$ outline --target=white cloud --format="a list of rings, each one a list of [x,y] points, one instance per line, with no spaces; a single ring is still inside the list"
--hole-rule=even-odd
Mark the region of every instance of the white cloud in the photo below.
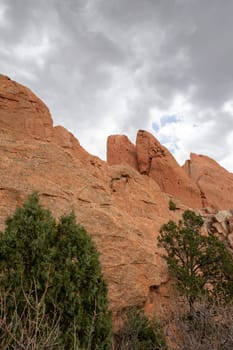
[[[224,103],[222,108],[223,112],[230,113],[228,114],[233,115],[233,100],[229,100]]]
[[[36,36],[31,33],[30,33],[24,37],[21,42],[17,43],[17,44],[13,49],[13,54],[20,60],[24,62],[25,61],[29,61],[29,62],[33,61],[35,65],[42,69],[46,62],[46,56],[49,52],[51,49],[51,44],[48,36],[44,35],[42,37]]]

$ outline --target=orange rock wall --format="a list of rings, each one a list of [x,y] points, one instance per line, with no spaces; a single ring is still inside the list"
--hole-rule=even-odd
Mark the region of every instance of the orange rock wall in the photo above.
[[[108,140],[108,163],[87,153],[72,134],[62,127],[53,127],[52,119],[48,109],[30,90],[0,74],[0,227],[3,231],[6,217],[34,191],[39,193],[42,204],[51,209],[56,218],[74,209],[78,220],[93,237],[99,251],[104,275],[109,285],[109,294],[110,306],[115,317],[124,307],[132,305],[144,305],[148,311],[157,306],[159,299],[161,304],[174,302],[172,294],[167,295],[166,288],[169,279],[166,266],[156,242],[160,226],[170,219],[178,220],[187,206],[197,208],[202,206],[203,200],[200,193],[204,193],[209,204],[232,208],[233,204],[230,194],[232,187],[232,175],[217,165],[205,158],[191,156],[191,160],[182,169],[168,151],[150,134],[144,131],[139,131],[135,147],[125,136],[111,136]],[[171,197],[175,198],[181,210],[169,211],[168,204]]]

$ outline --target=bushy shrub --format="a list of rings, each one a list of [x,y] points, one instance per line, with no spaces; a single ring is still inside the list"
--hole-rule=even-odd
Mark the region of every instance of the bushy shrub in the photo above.
[[[13,216],[7,219],[5,232],[0,235],[0,287],[5,299],[5,306],[7,310],[7,322],[11,322],[16,310],[14,300],[17,300],[17,309],[18,315],[22,315],[25,305],[25,296],[32,306],[44,296],[43,302],[48,323],[54,319],[54,308],[59,319],[59,341],[63,349],[111,349],[111,318],[108,311],[107,292],[107,287],[102,275],[99,260],[99,256],[92,240],[87,234],[84,228],[77,224],[73,213],[61,217],[57,224],[50,212],[42,207],[39,203],[38,194],[32,194],[22,208],[17,208]],[[16,338],[20,335],[15,333]],[[0,332],[5,331],[0,328]]]
[[[186,210],[183,214],[183,219],[177,224],[171,221],[161,227],[158,239],[159,245],[163,247],[167,254],[163,257],[166,259],[168,266],[170,272],[175,279],[179,290],[187,299],[189,303],[191,312],[195,301],[198,297],[205,294],[213,297],[220,296],[227,301],[231,300],[233,296],[233,261],[232,256],[220,239],[212,234],[206,235],[201,235],[201,228],[203,224],[203,220],[201,216],[196,214],[190,210]]]
[[[149,320],[143,312],[143,311],[135,307],[128,309],[125,315],[125,320],[122,328],[115,337],[115,345],[114,349],[119,350],[168,350],[166,339],[158,322],[154,320]]]

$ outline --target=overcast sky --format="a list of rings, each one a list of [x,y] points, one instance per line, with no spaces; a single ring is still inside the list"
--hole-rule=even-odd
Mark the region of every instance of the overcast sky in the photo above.
[[[233,170],[233,0],[0,0],[0,73],[5,74],[32,89],[48,106],[52,114],[55,124],[63,125],[77,137],[82,145],[91,153],[105,159],[107,136],[111,134],[126,134],[134,143],[138,129],[144,129],[153,133],[173,154],[181,165],[188,158],[190,152],[208,155],[216,160],[229,170]]]

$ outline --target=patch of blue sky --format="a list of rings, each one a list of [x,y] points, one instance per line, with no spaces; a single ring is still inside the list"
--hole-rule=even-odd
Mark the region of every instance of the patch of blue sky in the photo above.
[[[165,115],[161,116],[159,121],[157,122],[153,122],[152,125],[153,130],[157,133],[165,126],[169,124],[174,124],[178,122],[179,122],[180,118],[176,115],[175,114],[173,115]]]
[[[178,122],[178,119],[177,115],[165,115],[160,118],[161,127],[163,127],[168,124],[170,124]]]
[[[170,144],[171,141],[169,136],[164,135],[160,135],[159,140],[161,144],[166,145]]]
[[[158,123],[154,122],[152,123],[152,127],[155,132],[159,132],[160,128],[160,125]]]
[[[169,148],[170,151],[174,156],[176,153],[179,149],[179,147],[175,144],[170,147]]]
[[[168,149],[174,156],[176,153],[179,149],[179,147],[175,141],[172,142],[169,136],[161,135],[159,140],[161,144],[168,148]]]

